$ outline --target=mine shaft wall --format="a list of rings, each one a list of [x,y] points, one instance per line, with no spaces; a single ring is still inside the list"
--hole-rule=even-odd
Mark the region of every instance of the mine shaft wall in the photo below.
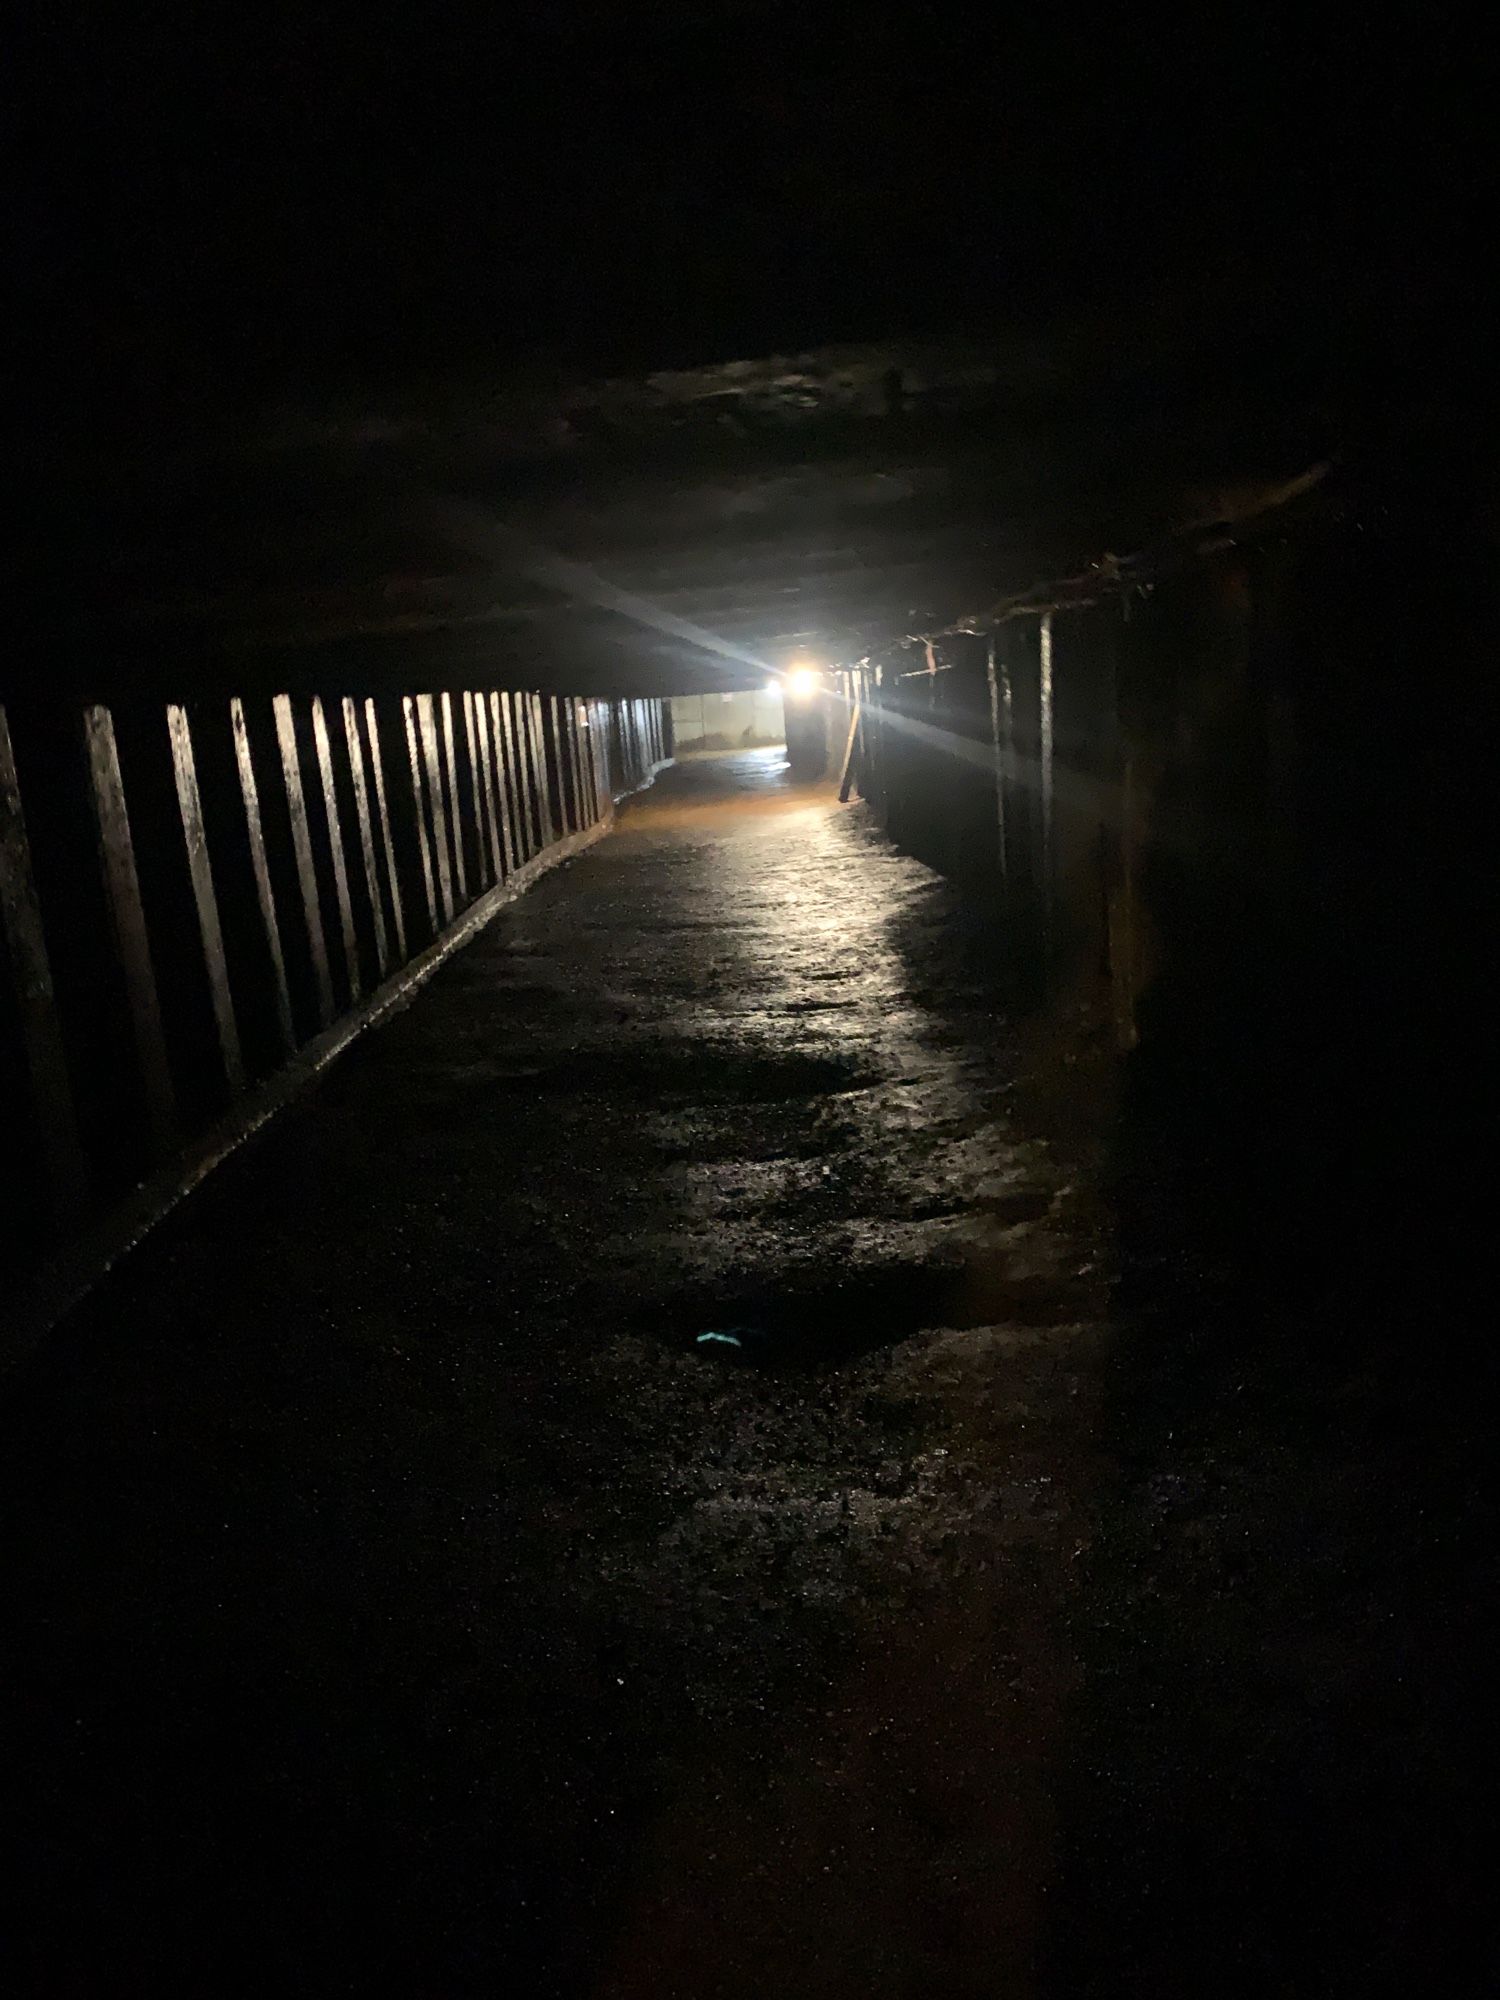
[[[1094,603],[1013,617],[988,635],[937,642],[929,665],[920,648],[850,682],[861,699],[857,779],[877,818],[903,846],[964,884],[977,925],[1013,984],[1019,1015],[1051,1033],[1088,1032],[1125,1052],[1110,1140],[1141,1200],[1159,1204],[1170,1245],[1291,1269],[1369,1238],[1368,1216],[1386,1213],[1403,1242],[1452,1240],[1472,1177],[1479,1133],[1472,1078],[1487,1066],[1479,1038],[1487,1012],[1482,885],[1492,844],[1489,764],[1476,728],[1494,660],[1493,515],[1440,489],[1393,495],[1388,485],[1375,500],[1343,495],[1308,518],[1219,543],[1137,589],[1100,591]]]

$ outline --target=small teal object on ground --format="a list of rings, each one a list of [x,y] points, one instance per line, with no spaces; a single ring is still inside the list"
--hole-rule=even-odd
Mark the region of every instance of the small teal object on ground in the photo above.
[[[757,1345],[763,1337],[761,1329],[749,1326],[733,1326],[728,1328],[707,1330],[696,1336],[695,1346],[723,1346],[743,1352]]]

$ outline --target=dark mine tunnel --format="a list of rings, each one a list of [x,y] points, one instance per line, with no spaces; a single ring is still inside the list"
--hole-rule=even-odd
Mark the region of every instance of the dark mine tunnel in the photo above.
[[[7,79],[28,158],[12,204],[19,318],[12,459],[23,498],[0,683],[0,1671],[1,1981],[15,1995],[504,1994],[564,2000],[1320,2000],[1493,1992],[1488,1664],[1494,1516],[1482,1122],[1496,510],[1481,249],[1492,233],[1481,45],[1430,20],[1411,38],[1269,19],[981,24],[943,8],[830,22],[777,0],[729,0],[710,17],[575,0],[524,23],[462,5],[344,34],[328,10],[45,26]]]

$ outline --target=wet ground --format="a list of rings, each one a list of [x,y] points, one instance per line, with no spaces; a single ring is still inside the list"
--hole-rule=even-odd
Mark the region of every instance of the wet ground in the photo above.
[[[0,1404],[1,1591],[9,1616],[6,1800],[23,1845],[10,1874],[6,1946],[25,1992],[519,1993],[571,1998],[1396,1992],[1419,1960],[1459,1992],[1475,1875],[1453,1752],[1473,1643],[1454,1627],[1470,1575],[1449,1531],[1464,1506],[1421,1474],[1425,1528],[1390,1501],[1393,1450],[1370,1472],[1371,1408],[1293,1421],[1255,1386],[1170,1376],[1156,1402],[1099,1162],[1041,1137],[1028,1063],[942,882],[825,794],[795,791],[773,753],[686,764],[625,810],[616,835],[536,887],[187,1204],[54,1337]],[[1433,1617],[1453,1672],[1430,1702]]]

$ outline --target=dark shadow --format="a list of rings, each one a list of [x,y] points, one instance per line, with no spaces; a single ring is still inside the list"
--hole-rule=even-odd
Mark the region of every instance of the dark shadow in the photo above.
[[[792,1375],[819,1375],[835,1370],[928,1328],[963,1330],[1003,1323],[1013,1325],[1046,1324],[1067,1318],[1067,1300],[1054,1289],[1007,1282],[998,1259],[956,1255],[946,1260],[886,1263],[830,1277],[824,1271],[807,1272],[800,1283],[781,1274],[775,1287],[733,1281],[673,1296],[643,1312],[639,1327],[695,1351],[707,1366],[747,1366]],[[1016,1210],[1035,1204],[1034,1196],[1016,1200]]]
[[[1451,691],[1474,684],[1486,614],[1462,592],[1437,605],[1415,582],[1462,540],[1449,507],[1374,532],[1339,531],[1305,566],[1278,609],[1268,669],[1291,713],[1299,755],[1274,827],[1257,814],[1256,718],[1231,706],[1172,763],[1156,803],[1148,893],[1160,953],[1110,1139],[1108,1170],[1120,1265],[1117,1342],[1105,1418],[1116,1465],[1076,1612],[1082,1683],[1073,1721],[1051,1991],[1076,1996],[1459,1995],[1488,1990],[1494,1967],[1481,1925],[1488,1786],[1483,1615],[1494,1529],[1487,1423],[1494,1369],[1479,1281],[1473,1026],[1482,1018],[1470,951],[1477,764],[1460,731],[1430,726],[1420,689],[1438,661]]]

